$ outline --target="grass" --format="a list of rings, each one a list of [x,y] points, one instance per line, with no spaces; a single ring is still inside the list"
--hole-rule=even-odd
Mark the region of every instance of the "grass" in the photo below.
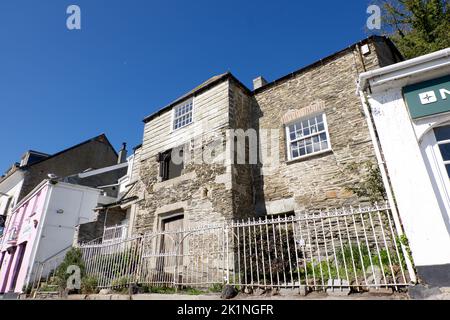
[[[215,283],[217,284],[213,284],[208,290],[209,292],[214,293],[221,293],[223,289],[223,284],[219,283]]]
[[[184,293],[190,295],[198,295],[205,294],[206,292],[196,288],[187,288],[183,289],[180,293]]]
[[[175,287],[162,287],[143,285],[140,286],[141,289],[140,292],[145,293],[168,294],[173,294],[180,293],[178,294],[197,295],[221,292],[222,290],[222,284],[215,284],[207,289],[202,289],[190,287],[185,287],[177,290]]]

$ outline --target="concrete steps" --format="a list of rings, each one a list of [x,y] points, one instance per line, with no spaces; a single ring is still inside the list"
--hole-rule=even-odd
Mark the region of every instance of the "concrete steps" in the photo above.
[[[59,299],[60,297],[59,285],[52,285],[45,282],[42,282],[37,290],[34,291],[31,296],[35,299]]]

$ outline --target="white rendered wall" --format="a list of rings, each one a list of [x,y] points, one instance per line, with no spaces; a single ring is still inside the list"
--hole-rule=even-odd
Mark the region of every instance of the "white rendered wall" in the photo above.
[[[35,261],[43,261],[62,250],[72,245],[76,226],[82,223],[93,221],[95,218],[95,213],[93,209],[96,207],[99,195],[99,191],[94,189],[86,188],[63,183],[59,183],[56,185],[52,186],[49,196],[48,205],[45,212],[45,218],[43,227],[35,258]]]
[[[379,137],[402,222],[409,240],[415,264],[421,266],[446,264],[450,263],[450,239],[448,227],[448,201],[444,204],[443,196],[447,191],[442,183],[439,183],[439,174],[430,161],[424,157],[431,157],[432,147],[430,137],[435,137],[431,133],[427,135],[419,142],[417,133],[424,132],[420,130],[422,124],[412,124],[400,88],[395,88],[372,94],[369,99],[375,124]]]

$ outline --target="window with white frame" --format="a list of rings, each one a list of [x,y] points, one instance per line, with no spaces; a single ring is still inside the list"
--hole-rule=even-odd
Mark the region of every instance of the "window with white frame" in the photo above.
[[[326,121],[326,117],[324,113],[317,115],[306,117],[286,125],[286,130],[288,150],[289,155],[288,159],[292,160],[303,157],[308,155],[326,151],[331,149],[329,135]]]
[[[174,106],[173,126],[173,130],[175,130],[183,127],[191,123],[192,123],[193,117],[193,100],[191,99],[181,104],[175,107]]]

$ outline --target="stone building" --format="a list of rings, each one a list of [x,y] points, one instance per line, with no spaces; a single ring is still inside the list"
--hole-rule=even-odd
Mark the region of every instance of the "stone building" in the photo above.
[[[7,219],[13,207],[38,185],[50,175],[61,178],[82,172],[89,169],[97,169],[116,164],[118,155],[105,135],[103,134],[66,149],[51,155],[34,151],[29,151],[25,153],[20,162],[11,167],[6,174],[0,177],[0,229],[7,223]]]
[[[371,37],[272,82],[268,83],[261,77],[254,80],[254,87],[251,91],[230,73],[215,76],[145,119],[145,126],[142,146],[135,151],[135,183],[130,193],[138,197],[134,210],[133,229],[137,233],[159,229],[165,230],[202,224],[221,223],[230,219],[239,219],[256,216],[299,213],[303,210],[331,208],[360,203],[369,200],[351,191],[366,175],[364,163],[376,161],[371,140],[359,98],[356,93],[356,84],[359,73],[401,61],[402,57],[390,40],[384,37]]]

